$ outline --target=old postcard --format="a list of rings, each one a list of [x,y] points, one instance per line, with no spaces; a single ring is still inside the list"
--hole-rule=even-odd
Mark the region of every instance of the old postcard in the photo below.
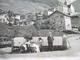
[[[55,60],[59,59],[60,60],[68,60],[66,59],[75,60],[79,60],[80,52],[80,46],[79,48],[80,42],[80,7],[80,1],[78,0],[0,0],[0,60],[15,60],[13,59],[25,60],[29,59],[29,60],[33,59],[34,60],[41,60],[41,58],[45,59],[46,60],[54,59]]]

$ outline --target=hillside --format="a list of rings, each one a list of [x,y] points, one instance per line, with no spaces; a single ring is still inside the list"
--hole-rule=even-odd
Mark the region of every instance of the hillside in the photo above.
[[[5,34],[3,33],[8,32],[8,28],[9,26],[5,24],[0,23],[0,34]]]
[[[14,29],[11,29],[14,27],[11,27],[6,24],[0,23],[0,36],[13,36],[14,34]]]
[[[49,34],[50,30],[55,37],[58,33],[57,32],[53,32],[53,30],[45,29],[41,30],[43,29],[38,30],[35,28],[36,27],[32,25],[28,26],[9,26],[5,24],[0,23],[0,35],[3,36],[9,36],[14,37],[14,35],[17,36],[21,37],[21,36],[25,37],[36,36],[40,36],[38,35],[43,36],[48,36],[48,32]]]
[[[44,10],[49,8],[49,6],[45,4],[37,2],[33,2],[28,0],[6,0],[8,1],[4,0],[0,0],[1,1],[0,4],[0,8],[4,10],[11,10],[15,12],[16,13],[24,14],[32,12],[37,12],[44,11]]]
[[[0,8],[4,9],[5,10],[9,10],[9,9],[15,12],[15,13],[19,13],[24,14],[30,12],[36,12],[43,11],[50,8],[54,8],[58,3],[58,1],[56,0],[0,0]],[[80,3],[79,5],[80,1],[80,0],[78,0],[73,3],[73,4],[77,12],[78,10],[80,13],[80,8],[77,7],[80,7]]]
[[[16,36],[20,36],[18,37],[22,36],[26,37],[24,36],[30,36],[34,35],[35,36],[36,35],[37,37],[37,32],[38,32],[35,27],[31,25],[29,26],[9,26],[6,24],[0,23],[0,36],[9,36],[14,37],[14,34]]]
[[[23,26],[18,28],[18,34],[16,35],[21,36],[32,36],[33,34],[33,36],[37,35],[38,31],[37,30],[34,26],[30,25],[31,26]]]

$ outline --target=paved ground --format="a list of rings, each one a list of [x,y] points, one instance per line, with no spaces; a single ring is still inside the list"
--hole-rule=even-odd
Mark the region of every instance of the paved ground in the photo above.
[[[23,58],[36,57],[40,58],[43,57],[41,58],[46,57],[53,58],[53,56],[56,60],[56,57],[67,57],[65,58],[69,57],[74,57],[78,59],[80,60],[80,59],[76,57],[79,57],[80,55],[80,37],[79,39],[80,35],[72,35],[68,36],[68,39],[66,39],[70,42],[71,48],[67,49],[69,50],[57,51],[47,52],[35,53],[31,53],[27,54],[29,53],[23,54],[0,54],[0,58],[10,58],[8,59],[12,58],[16,58],[14,57],[19,58],[23,57]],[[4,49],[0,49],[0,52],[3,52]],[[8,48],[6,48],[6,52],[8,50],[9,52]],[[72,59],[73,59],[74,58],[72,58]]]

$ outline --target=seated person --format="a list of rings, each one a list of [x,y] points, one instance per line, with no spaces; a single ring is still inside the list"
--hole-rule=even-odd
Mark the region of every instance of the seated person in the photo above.
[[[32,52],[36,52],[36,53],[40,52],[39,45],[33,42],[32,41],[30,46],[32,51]]]
[[[43,40],[40,36],[40,38],[38,38],[38,42],[40,49],[41,52],[42,50],[42,46]]]

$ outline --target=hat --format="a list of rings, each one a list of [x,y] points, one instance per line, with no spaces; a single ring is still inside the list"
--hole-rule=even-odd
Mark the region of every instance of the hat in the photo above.
[[[41,36],[40,38],[37,39],[42,40]]]
[[[52,32],[49,32],[49,35],[52,36]]]

